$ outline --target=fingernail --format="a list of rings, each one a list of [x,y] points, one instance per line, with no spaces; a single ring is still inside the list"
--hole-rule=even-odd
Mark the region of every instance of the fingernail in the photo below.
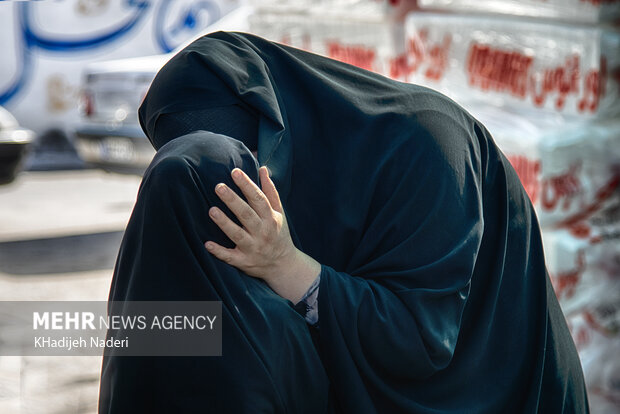
[[[206,241],[205,246],[208,250],[212,250],[214,246],[213,245],[211,242],[207,242]]]
[[[235,168],[234,170],[233,168],[232,174],[234,178],[241,178],[242,176],[242,172],[239,168]]]
[[[212,208],[209,210],[209,214],[214,217],[216,217],[218,214],[218,212],[216,208]]]
[[[220,194],[224,194],[226,191],[226,185],[222,183],[216,184],[215,191]]]

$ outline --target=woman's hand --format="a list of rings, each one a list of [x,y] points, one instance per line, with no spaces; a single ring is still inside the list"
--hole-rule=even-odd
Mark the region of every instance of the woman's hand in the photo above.
[[[215,187],[216,194],[226,204],[241,223],[242,227],[236,224],[217,207],[212,207],[209,211],[209,215],[216,224],[237,246],[233,249],[226,248],[212,241],[205,242],[206,249],[219,259],[239,269],[248,275],[265,280],[275,292],[296,304],[320,272],[320,264],[296,248],[293,244],[278,192],[270,178],[266,167],[261,167],[259,173],[262,190],[241,170],[236,167],[232,172],[232,179],[241,190],[248,202],[245,201],[222,182]]]

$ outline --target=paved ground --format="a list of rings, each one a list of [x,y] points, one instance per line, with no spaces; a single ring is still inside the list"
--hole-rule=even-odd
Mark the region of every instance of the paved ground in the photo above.
[[[106,300],[114,263],[123,231],[132,209],[140,180],[138,176],[111,174],[93,170],[78,170],[59,172],[25,172],[12,184],[0,186],[0,300]],[[15,414],[27,413],[48,414],[96,413],[100,357],[0,357],[0,413]]]

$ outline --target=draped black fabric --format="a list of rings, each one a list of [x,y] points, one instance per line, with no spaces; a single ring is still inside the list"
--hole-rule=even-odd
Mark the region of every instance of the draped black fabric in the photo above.
[[[246,147],[252,151],[258,150],[258,116],[250,112],[239,105],[227,105],[229,106],[162,114],[157,121],[157,126],[154,131],[154,140],[161,142],[167,142],[177,137],[200,130],[208,131],[234,138],[244,143]]]
[[[587,399],[577,353],[548,279],[536,216],[517,176],[484,127],[458,105],[437,92],[415,85],[400,83],[345,64],[245,34],[217,32],[197,40],[175,56],[158,73],[140,109],[140,122],[158,153],[146,174],[119,254],[110,300],[223,300],[224,316],[223,357],[188,360],[105,358],[100,410],[156,402],[156,407],[181,407],[188,412],[327,412],[356,413],[587,413]],[[319,331],[307,327],[290,302],[280,298],[265,285],[210,257],[201,244],[210,237],[223,237],[207,216],[209,205],[218,204],[212,187],[237,165],[256,176],[256,166],[249,161],[247,148],[236,140],[202,131],[169,140],[157,138],[157,122],[163,115],[228,106],[247,105],[258,117],[258,162],[268,166],[281,196],[296,246],[322,264],[319,292]]]

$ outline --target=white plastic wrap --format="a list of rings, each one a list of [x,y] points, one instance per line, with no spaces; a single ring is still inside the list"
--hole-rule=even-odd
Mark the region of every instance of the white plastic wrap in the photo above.
[[[599,212],[586,221],[574,224],[571,228],[554,230],[543,230],[543,238],[547,267],[555,290],[565,315],[580,357],[588,390],[592,414],[610,414],[620,412],[620,202],[604,211]]]
[[[250,18],[250,28],[252,32],[262,37],[316,53],[394,78],[404,80],[405,73],[402,69],[405,64],[404,45],[404,25],[387,18],[373,16],[350,18],[342,18],[328,13],[320,18],[316,15],[316,9],[311,9],[305,13],[286,13],[258,12]]]
[[[530,111],[539,117],[541,112],[559,114],[566,117],[589,118],[596,116],[610,116],[620,113],[620,34],[600,27],[579,26],[501,17],[489,17],[425,13],[409,13],[405,26],[409,81],[438,89],[462,104],[476,102],[523,111]]]
[[[620,297],[616,296],[616,303],[600,303],[590,306],[582,311],[567,318],[568,324],[577,347],[583,370],[592,414],[617,414],[620,410]]]
[[[249,17],[250,32],[270,40],[306,50],[312,51],[312,37],[316,35],[317,29],[313,27],[318,24],[303,24],[311,19],[307,13],[274,13],[263,10],[264,11],[257,11]]]
[[[397,19],[404,17],[405,13],[417,8],[417,0],[251,0],[250,3],[258,12],[279,13],[312,13],[319,18],[329,15],[338,15],[347,18],[360,16],[385,18],[388,17]]]
[[[592,122],[584,122],[565,124],[558,122],[534,123],[525,118],[502,111],[485,108],[471,108],[473,113],[489,130],[500,148],[516,170],[536,210],[540,223],[546,227],[568,226],[579,221],[590,218],[614,205],[620,198],[620,121]]]
[[[565,314],[569,316],[593,307],[604,309],[610,304],[616,304],[615,316],[609,320],[605,319],[606,323],[620,328],[620,277],[620,225],[599,228],[592,226],[586,222],[581,222],[578,226],[568,229],[544,229],[543,238],[547,268],[557,296]]]
[[[620,1],[613,0],[485,0],[418,0],[419,7],[423,9],[436,10],[442,10],[454,12],[485,13],[494,13],[517,16],[542,18],[585,23],[591,23],[617,21],[620,17]]]

